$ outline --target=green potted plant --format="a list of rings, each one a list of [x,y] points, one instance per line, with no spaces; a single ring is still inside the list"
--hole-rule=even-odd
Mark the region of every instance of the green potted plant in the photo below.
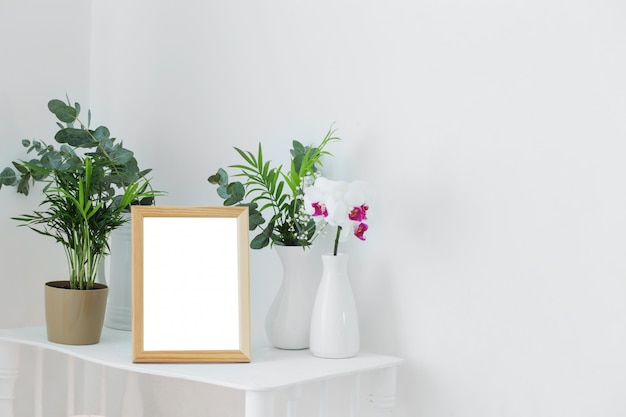
[[[0,173],[0,186],[16,186],[17,192],[28,196],[33,183],[42,183],[43,199],[38,210],[13,218],[38,233],[52,238],[64,248],[69,270],[68,280],[48,282],[45,286],[46,322],[49,341],[67,344],[91,344],[99,342],[106,308],[107,286],[96,282],[99,265],[108,251],[108,239],[111,232],[126,221],[123,214],[131,204],[150,203],[159,192],[152,189],[146,176],[150,170],[140,170],[133,153],[111,137],[108,128],[100,126],[94,130],[90,129],[91,112],[85,125],[79,118],[81,105],[54,99],[48,102],[48,109],[57,117],[60,130],[55,135],[56,146],[40,140],[23,140],[22,144],[33,158],[15,161]]]
[[[315,222],[304,206],[304,188],[319,176],[323,156],[331,155],[326,149],[327,145],[340,139],[335,136],[335,130],[330,129],[318,146],[304,146],[300,141],[292,140],[291,157],[288,170],[283,171],[283,165],[273,166],[270,160],[266,160],[260,142],[256,154],[235,147],[243,162],[228,167],[238,172],[233,176],[243,181],[230,181],[227,172],[221,168],[207,180],[218,187],[217,192],[224,201],[224,205],[243,205],[249,208],[250,230],[260,229],[259,233],[250,241],[251,249],[261,249],[268,246],[275,248],[283,268],[282,284],[268,312],[266,319],[266,334],[271,344],[281,349],[303,349],[309,346],[309,326],[318,279],[310,275],[311,263],[308,250],[318,235]]]

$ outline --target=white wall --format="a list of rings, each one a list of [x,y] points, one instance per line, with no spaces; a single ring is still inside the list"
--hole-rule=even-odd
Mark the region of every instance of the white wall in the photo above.
[[[344,141],[334,145],[327,172],[338,178],[368,180],[379,191],[367,243],[352,242],[344,247],[351,254],[351,275],[360,311],[363,349],[401,355],[408,360],[399,375],[397,416],[441,417],[598,416],[616,417],[626,415],[626,339],[625,194],[626,78],[626,6],[616,1],[418,1],[275,1],[185,2],[112,0],[93,2],[90,101],[96,122],[105,124],[137,154],[142,165],[154,168],[154,185],[170,192],[161,204],[219,204],[206,178],[218,168],[237,161],[232,146],[252,148],[261,140],[268,154],[283,159],[291,140],[319,141],[333,121]],[[277,286],[277,259],[271,251],[253,252],[253,333],[261,339],[263,315]],[[14,122],[5,109],[15,109],[30,122],[46,112],[29,100],[45,88],[45,100],[58,94],[51,87],[59,84],[84,96],[85,64],[80,62],[82,84],[55,79],[36,92],[10,86],[11,100],[3,99],[2,126]],[[19,249],[2,250],[5,283],[24,268]],[[0,218],[3,249],[27,234]],[[22,306],[3,294],[3,323],[30,322],[13,316]],[[18,41],[27,49],[34,45],[33,65],[47,57],[37,36],[28,35]],[[2,204],[27,210],[29,206],[1,191]],[[15,141],[2,139],[2,155],[15,155]],[[29,135],[27,130],[3,131],[2,138]],[[62,41],[64,35],[46,20],[44,25]],[[47,270],[43,263],[27,266],[34,272]],[[42,255],[47,262],[55,263],[55,255]],[[29,84],[19,71],[18,82]],[[51,63],[66,62],[55,55]]]
[[[65,99],[66,92],[72,100],[84,103],[89,99],[89,64],[91,36],[90,19],[91,2],[81,0],[0,0],[0,171],[13,160],[25,157],[20,139],[40,139],[52,144],[54,134],[57,130],[55,116],[47,110],[47,102],[53,98]],[[18,223],[9,218],[33,211],[40,201],[37,191],[31,199],[17,194],[14,188],[2,188],[0,196],[0,327],[9,327],[43,324],[43,282],[65,278],[66,267],[62,248],[26,229],[17,227]],[[17,388],[16,412],[18,417],[34,415],[32,395],[35,357],[31,349],[22,351],[22,372]],[[65,367],[63,362],[51,360],[46,369],[46,380],[61,389]],[[64,401],[46,401],[48,413],[63,416]],[[47,388],[50,398],[65,398],[65,392]]]
[[[65,99],[66,92],[73,101],[86,102],[89,97],[89,63],[91,38],[90,19],[90,3],[83,0],[58,0],[54,2],[43,0],[0,0],[0,49],[2,56],[0,68],[0,171],[16,159],[26,158],[21,143],[21,139],[39,139],[51,144],[57,130],[56,119],[47,109],[47,102],[53,98]],[[43,319],[43,282],[63,278],[65,265],[62,248],[23,228],[17,228],[18,223],[10,218],[35,209],[41,200],[37,197],[29,199],[15,192],[15,188],[5,187],[0,191],[0,278],[3,287],[0,293],[0,327],[40,323]]]

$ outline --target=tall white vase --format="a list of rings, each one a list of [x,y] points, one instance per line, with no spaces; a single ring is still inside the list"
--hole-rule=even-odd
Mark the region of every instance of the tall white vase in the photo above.
[[[315,281],[308,272],[309,251],[299,246],[281,246],[275,245],[275,250],[279,257],[283,268],[283,279],[278,292],[268,312],[265,325],[267,338],[273,346],[283,349],[304,349],[309,347],[309,334],[311,315],[315,294]]]
[[[104,325],[107,327],[120,330],[132,330],[132,295],[131,232],[131,223],[128,221],[121,226],[111,232],[110,241],[110,259],[109,276],[107,281],[109,288],[109,294]],[[129,219],[130,215],[125,218]]]
[[[349,358],[357,355],[360,348],[360,341],[358,317],[357,309],[349,279],[347,268],[349,255],[343,254],[335,255],[322,255],[323,269],[322,277],[316,297],[312,314],[310,332],[310,351],[316,356],[326,358]]]

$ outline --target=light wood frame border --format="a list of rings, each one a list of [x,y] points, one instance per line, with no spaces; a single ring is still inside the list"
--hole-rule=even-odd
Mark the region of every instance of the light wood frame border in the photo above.
[[[131,206],[132,235],[132,351],[132,362],[163,363],[233,362],[250,362],[250,296],[249,273],[249,216],[247,207],[227,207],[137,206]],[[144,269],[144,237],[143,222],[146,217],[215,218],[237,218],[237,241],[239,280],[239,333],[240,337],[239,350],[215,350],[149,351],[144,350],[144,329],[143,325],[144,311],[143,273]]]

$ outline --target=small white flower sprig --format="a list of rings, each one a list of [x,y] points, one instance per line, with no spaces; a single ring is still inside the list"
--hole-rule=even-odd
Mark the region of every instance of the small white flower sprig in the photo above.
[[[323,177],[317,177],[314,184],[304,189],[304,207],[317,223],[323,223],[322,227],[328,225],[337,227],[334,245],[333,256],[337,255],[339,241],[346,241],[349,236],[350,232],[360,240],[365,240],[365,233],[369,227],[365,222],[372,197],[372,192],[369,186],[364,181],[355,181],[350,183],[343,181],[333,181]]]

